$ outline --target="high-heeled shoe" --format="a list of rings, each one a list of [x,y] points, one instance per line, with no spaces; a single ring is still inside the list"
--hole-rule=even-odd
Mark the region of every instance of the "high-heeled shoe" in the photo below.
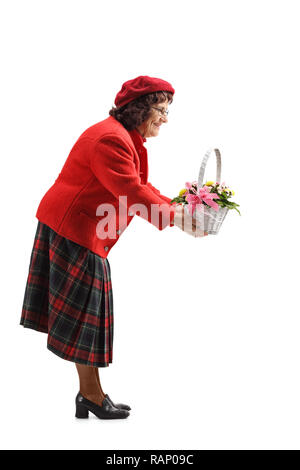
[[[81,419],[85,419],[89,417],[89,412],[91,412],[96,416],[101,419],[122,419],[127,418],[130,414],[128,410],[117,408],[109,402],[106,396],[102,403],[102,406],[97,405],[96,403],[92,402],[84,397],[79,391],[75,401],[76,407],[76,411],[75,416]]]
[[[114,404],[114,403],[110,398],[108,394],[105,395],[106,397],[113,406],[120,409],[129,410],[127,411],[131,410],[131,407],[128,405],[120,403]]]

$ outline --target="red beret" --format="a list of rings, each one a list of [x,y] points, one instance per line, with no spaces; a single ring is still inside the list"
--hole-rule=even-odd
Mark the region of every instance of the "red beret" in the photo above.
[[[151,93],[158,91],[167,91],[173,94],[176,92],[170,83],[161,79],[147,76],[139,76],[135,78],[124,82],[121,89],[117,94],[114,102],[117,107],[121,107],[133,100],[143,95]]]

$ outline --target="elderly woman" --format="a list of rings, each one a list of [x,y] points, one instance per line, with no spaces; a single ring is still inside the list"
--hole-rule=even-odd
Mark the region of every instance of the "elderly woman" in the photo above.
[[[147,151],[143,144],[147,138],[157,136],[163,123],[167,123],[168,107],[173,100],[174,90],[171,84],[163,80],[146,76],[140,76],[124,83],[115,100],[115,106],[109,112],[109,117],[87,129],[76,141],[58,177],[42,199],[36,213],[38,222],[30,262],[20,324],[24,326],[47,334],[47,348],[61,358],[75,363],[78,372],[80,389],[76,397],[76,418],[87,418],[89,411],[103,419],[125,418],[129,416],[130,406],[120,403],[115,404],[101,387],[98,368],[108,366],[112,362],[113,342],[113,300],[110,265],[106,257],[136,213],[161,230],[174,225],[193,235],[194,225],[190,228],[184,228],[182,207],[169,204],[171,199],[163,195],[148,182],[148,170]]]

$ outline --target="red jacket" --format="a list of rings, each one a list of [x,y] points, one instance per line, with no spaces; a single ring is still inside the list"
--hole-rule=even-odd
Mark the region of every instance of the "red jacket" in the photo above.
[[[173,223],[175,209],[170,204],[171,199],[164,196],[148,182],[148,168],[147,151],[143,144],[146,140],[137,130],[129,131],[113,117],[109,117],[90,127],[81,135],[74,145],[58,177],[42,199],[36,213],[36,217],[59,234],[89,249],[95,253],[105,258],[136,213],[154,225],[160,230]],[[108,228],[109,226],[115,230],[109,232],[108,238],[99,238],[99,228],[101,224]],[[95,212],[100,204],[110,204],[115,213]],[[160,215],[159,219],[151,217],[151,204],[158,204]],[[133,204],[143,204],[148,209],[148,214],[139,211],[136,207],[128,211]],[[123,203],[120,205],[119,196],[127,196],[127,210]]]

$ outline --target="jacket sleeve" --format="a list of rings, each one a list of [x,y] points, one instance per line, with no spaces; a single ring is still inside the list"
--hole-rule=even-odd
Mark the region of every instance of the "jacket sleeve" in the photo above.
[[[156,194],[162,199],[169,204],[170,204],[172,199],[167,197],[167,196],[162,195],[158,189],[153,186],[150,182],[147,182],[147,186]],[[174,226],[174,221],[173,219],[170,225],[170,226]]]
[[[170,204],[170,203],[172,199],[171,199],[166,196],[162,195],[158,189],[153,186],[150,182],[147,182],[147,186],[156,194],[162,199],[169,204]]]
[[[133,160],[134,155],[132,149],[124,142],[122,138],[114,134],[107,134],[95,143],[95,147],[90,157],[90,165],[92,171],[103,186],[117,198],[120,196],[127,196],[127,207],[134,213],[139,212],[140,216],[161,230],[173,224],[175,208],[165,202],[146,185],[141,184]],[[140,207],[131,207],[129,206],[140,205]]]

